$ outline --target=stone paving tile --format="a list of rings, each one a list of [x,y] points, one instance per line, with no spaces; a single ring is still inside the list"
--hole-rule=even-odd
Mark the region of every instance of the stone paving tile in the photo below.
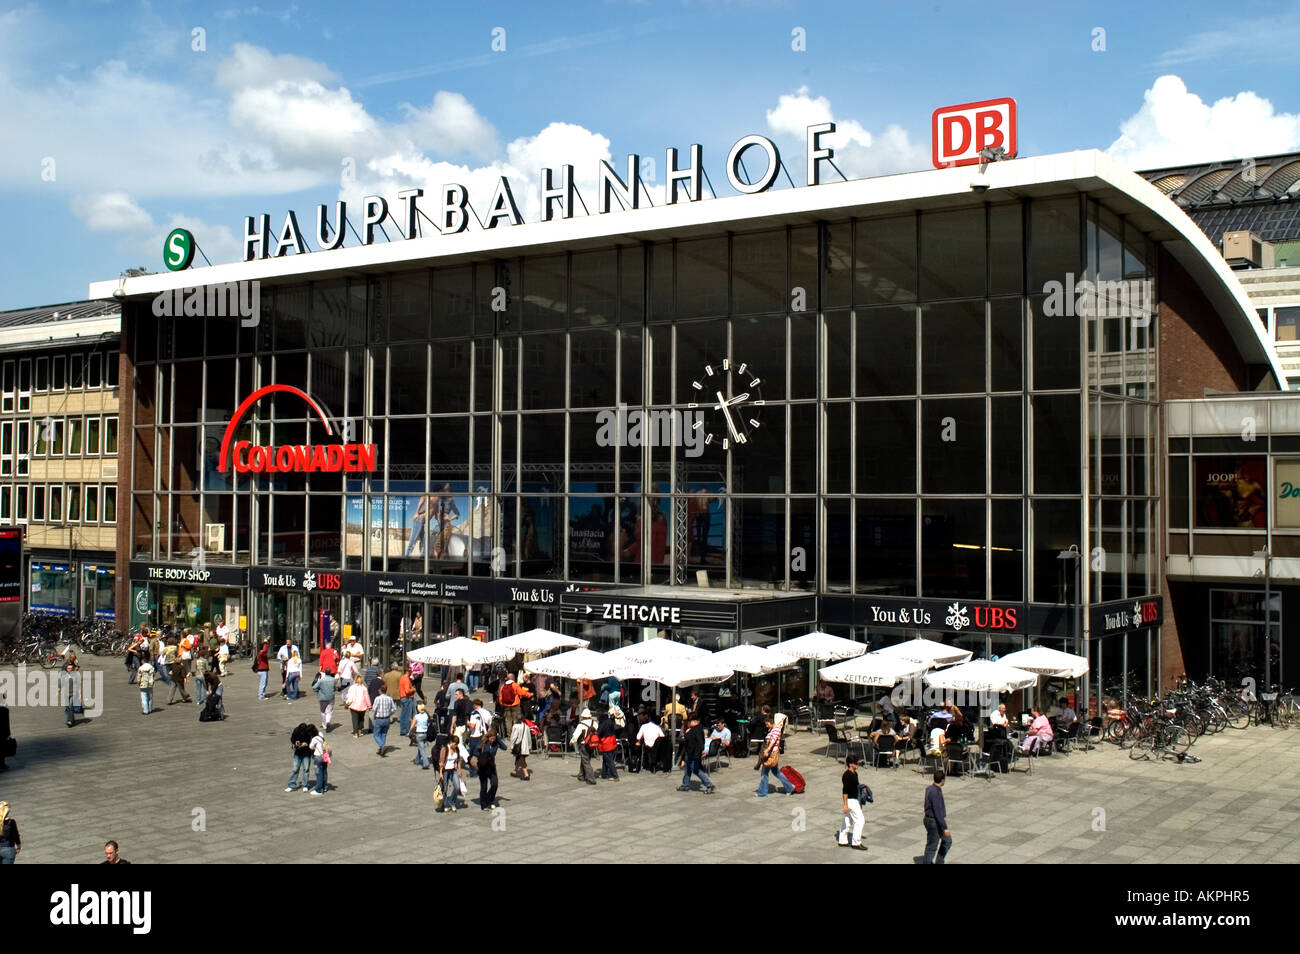
[[[127,859],[138,862],[342,862],[378,855],[389,861],[425,861],[473,846],[473,860],[499,861],[523,840],[549,861],[608,862],[911,863],[925,842],[920,806],[928,780],[911,765],[895,770],[860,770],[877,799],[866,811],[868,852],[840,851],[832,842],[840,822],[839,763],[823,757],[824,742],[800,731],[789,740],[787,759],[808,777],[807,794],[754,799],[755,774],[745,758],[716,773],[717,795],[674,792],[679,776],[624,775],[618,784],[578,785],[576,758],[530,758],[534,781],[500,778],[501,813],[433,814],[431,795],[438,773],[415,770],[404,739],[390,731],[388,758],[378,758],[369,736],[355,741],[342,726],[329,733],[335,757],[325,798],[282,793],[289,768],[288,733],[297,722],[319,717],[313,700],[257,702],[251,673],[236,665],[226,683],[227,723],[199,724],[197,706],[176,704],[145,718],[118,661],[107,661],[104,714],[67,730],[57,709],[10,707],[20,753],[0,779],[0,798],[10,801],[24,837],[23,863],[99,861],[104,839],[117,838]],[[1201,739],[1194,748],[1200,764],[1136,762],[1111,746],[1036,761],[1033,772],[993,780],[952,778],[944,788],[954,835],[953,863],[1300,862],[1300,760],[1288,758],[1300,735],[1257,728]],[[205,830],[193,831],[194,809],[202,809]],[[324,825],[335,833],[324,843],[314,834]]]

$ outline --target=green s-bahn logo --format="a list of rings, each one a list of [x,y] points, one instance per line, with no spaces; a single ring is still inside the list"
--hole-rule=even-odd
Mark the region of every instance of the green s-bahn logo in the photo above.
[[[163,254],[164,263],[169,270],[174,271],[184,270],[189,267],[193,259],[195,251],[195,241],[191,232],[182,228],[178,228],[171,231],[165,240]]]

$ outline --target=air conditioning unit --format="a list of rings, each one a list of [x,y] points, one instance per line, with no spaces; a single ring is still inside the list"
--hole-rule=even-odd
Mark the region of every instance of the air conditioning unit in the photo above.
[[[1223,237],[1223,256],[1230,266],[1235,268],[1248,266],[1261,267],[1263,256],[1263,243],[1260,236],[1250,231],[1240,230],[1224,232]]]
[[[205,532],[206,550],[214,552],[225,552],[225,525],[217,523],[205,524]]]

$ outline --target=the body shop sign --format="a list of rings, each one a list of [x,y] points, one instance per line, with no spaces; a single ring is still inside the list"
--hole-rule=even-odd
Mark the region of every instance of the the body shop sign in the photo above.
[[[1279,459],[1274,462],[1274,483],[1275,491],[1273,496],[1274,520],[1277,527],[1295,528],[1300,527],[1300,459]]]
[[[234,440],[240,421],[256,401],[269,394],[279,392],[299,397],[320,420],[328,436],[335,436],[334,428],[317,403],[303,391],[290,385],[270,384],[257,390],[240,404],[225,431],[219,453],[218,470],[224,473],[232,467],[237,474],[322,473],[370,473],[375,471],[377,451],[376,445],[351,443],[281,445],[273,446],[257,445],[247,440]]]

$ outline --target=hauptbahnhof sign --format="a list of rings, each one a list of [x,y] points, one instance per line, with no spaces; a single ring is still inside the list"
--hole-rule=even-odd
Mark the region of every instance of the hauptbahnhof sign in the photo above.
[[[1014,100],[1004,98],[942,107],[932,114],[934,165],[941,168],[985,161],[985,150],[996,149],[1004,159],[1016,154],[1016,109]],[[730,187],[741,195],[766,192],[775,184],[782,165],[778,148],[771,138],[750,134],[736,141],[727,154],[724,170]],[[277,233],[272,233],[269,213],[244,217],[243,262],[311,252],[295,211],[289,210]],[[420,201],[426,193],[419,187],[397,192],[396,212],[383,195],[366,195],[362,200],[361,229],[353,229],[363,245],[374,245],[376,229],[390,218],[404,240],[419,236]],[[645,197],[641,177],[642,156],[629,153],[624,176],[604,159],[597,163],[595,214],[642,208]],[[691,144],[684,159],[675,147],[665,149],[666,177],[664,199],[668,206],[704,199],[703,146]],[[540,222],[573,218],[578,199],[572,164],[540,169],[539,190]],[[442,236],[464,232],[475,213],[468,189],[460,183],[445,183],[438,191],[431,221]],[[484,229],[525,224],[509,178],[500,175],[488,204],[486,216],[478,220]],[[327,203],[316,206],[314,238],[318,252],[341,248],[349,226],[347,202],[336,201],[332,222]],[[806,184],[812,187],[821,184],[824,163],[833,163],[835,149],[822,143],[822,138],[836,133],[835,122],[823,122],[806,127]],[[745,154],[762,153],[762,172],[751,176],[743,162]]]

